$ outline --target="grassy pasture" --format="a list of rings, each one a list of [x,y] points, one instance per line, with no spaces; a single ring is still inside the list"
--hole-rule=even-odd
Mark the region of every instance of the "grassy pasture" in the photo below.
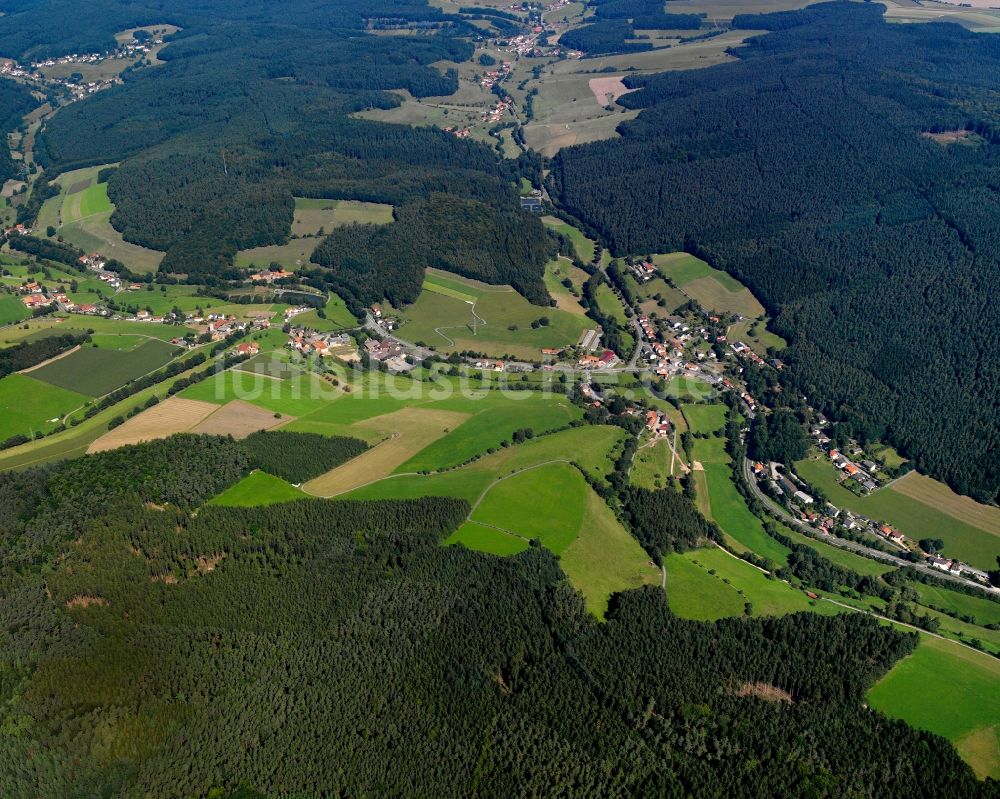
[[[631,484],[648,489],[662,488],[666,486],[668,477],[674,474],[680,474],[681,470],[666,442],[661,440],[650,446],[643,447],[637,451],[630,475]]]
[[[512,288],[487,286],[474,281],[442,279],[440,275],[428,271],[430,286],[426,284],[417,301],[404,311],[400,335],[410,341],[421,341],[444,352],[467,350],[483,352],[495,357],[511,356],[538,359],[542,347],[563,347],[575,344],[584,330],[593,327],[593,323],[582,316],[555,308],[544,308],[532,305]],[[548,317],[550,324],[532,329],[531,322]],[[474,335],[472,327],[477,316],[480,320]],[[472,306],[467,298],[475,298]]]
[[[749,319],[745,319],[731,325],[727,332],[727,338],[731,341],[743,341],[755,352],[762,357],[766,357],[768,348],[779,351],[787,347],[787,342],[781,337],[767,329],[766,323]]]
[[[890,716],[902,719],[913,726],[932,731],[949,739],[980,777],[990,776],[1000,779],[1000,692],[997,687],[1000,676],[1000,662],[957,645],[922,635],[916,651],[900,662],[868,692],[868,704]]]
[[[725,424],[726,412],[726,406],[721,404],[684,404],[681,408],[692,433],[703,433],[710,434],[722,429]]]
[[[53,361],[32,371],[32,378],[72,391],[76,391],[92,397],[100,397],[168,363],[177,352],[177,348],[155,339],[149,339],[134,350],[117,351],[85,346],[71,354]]]
[[[706,572],[698,581],[682,569],[676,571],[686,576],[681,579],[691,585],[693,593],[683,596],[683,591],[675,591],[676,599],[670,595],[671,572],[668,567],[667,586],[671,605],[676,602],[695,618],[711,618],[733,607],[734,599],[716,587],[709,592],[704,578],[716,579],[737,592],[742,600],[736,613],[729,612],[724,615],[742,615],[744,602],[751,602],[754,616],[782,615],[807,610],[831,614],[840,613],[840,609],[829,603],[811,601],[803,592],[779,580],[774,579],[742,560],[717,547],[690,551],[678,556]]]
[[[581,292],[583,283],[588,279],[587,273],[575,266],[568,259],[560,258],[547,264],[544,278],[546,287],[550,295],[556,302],[556,307],[561,310],[580,315],[585,315],[585,311],[578,298]],[[575,294],[562,283],[564,279],[569,279],[575,290]]]
[[[595,295],[598,306],[604,314],[611,317],[623,327],[627,327],[628,323],[628,318],[622,304],[610,286],[603,282],[596,290]]]
[[[501,480],[491,488],[471,515],[472,520],[511,532],[528,539],[537,538],[556,555],[561,554],[576,538],[583,520],[587,484],[576,469],[565,463],[549,463]]]
[[[896,527],[914,541],[925,537],[940,538],[945,542],[944,554],[964,561],[983,569],[995,568],[997,556],[1000,552],[1000,526],[991,521],[999,511],[976,504],[970,499],[954,495],[945,486],[929,487],[935,481],[918,475],[916,480],[908,476],[865,497],[858,497],[838,484],[836,468],[825,458],[808,458],[795,464],[796,471],[806,482],[819,488],[834,505],[847,508]],[[921,499],[908,494],[918,493]],[[905,487],[908,480],[912,488]]]
[[[743,548],[769,559],[780,565],[786,565],[789,550],[766,534],[760,520],[749,510],[744,499],[732,482],[731,469],[728,464],[713,463],[705,464],[710,514],[723,530]]]
[[[587,485],[583,522],[576,539],[563,550],[560,559],[561,566],[572,583],[583,594],[588,611],[601,619],[607,610],[609,598],[613,593],[660,582],[660,573],[639,544],[625,529],[608,505]]]
[[[556,217],[550,216],[544,216],[540,219],[547,227],[569,238],[577,256],[582,262],[589,263],[593,261],[596,248],[595,243],[584,235],[579,229]]]
[[[335,227],[354,223],[365,224],[387,224],[393,222],[393,209],[391,205],[350,200],[338,200],[296,197],[293,222],[291,231],[293,235],[304,236],[318,236],[321,229],[328,232]]]
[[[89,399],[79,393],[40,381],[26,375],[12,374],[0,379],[0,442],[16,434],[28,435],[33,432],[47,432],[53,429],[64,415],[82,406]]]
[[[288,243],[281,245],[270,245],[239,251],[235,254],[234,262],[237,267],[245,268],[256,267],[266,267],[273,263],[277,263],[291,272],[309,262],[310,257],[318,245],[320,239],[308,237],[307,238],[291,239]]]
[[[221,405],[236,399],[244,400],[273,412],[300,418],[323,408],[333,400],[338,399],[343,395],[332,387],[316,378],[309,376],[293,379],[275,379],[268,376],[230,369],[191,386],[180,394],[183,398],[205,401]]]
[[[274,504],[306,498],[307,495],[286,481],[262,471],[255,471],[227,490],[210,500],[209,504],[224,506],[252,507]]]
[[[330,331],[356,327],[358,324],[357,320],[340,297],[331,293],[328,300],[323,309],[326,318],[320,318],[317,311],[310,311],[294,318],[295,324],[308,328],[320,331]]]
[[[784,526],[780,526],[780,532],[797,543],[803,544],[815,550],[822,556],[835,564],[851,570],[861,575],[878,576],[893,570],[893,567],[885,563],[873,560],[810,537]],[[1000,613],[1000,603],[997,607]]]
[[[114,208],[107,195],[107,183],[96,184],[98,172],[109,165],[99,165],[63,173],[54,182],[62,189],[59,195],[46,201],[40,211],[38,225],[43,230],[49,226],[55,227],[66,242],[88,252],[98,252],[106,257],[119,259],[135,272],[147,273],[156,271],[164,253],[128,242],[111,226],[110,217]]]
[[[682,251],[674,253],[653,255],[653,260],[660,271],[685,293],[705,308],[721,312],[738,313],[748,317],[755,317],[764,313],[763,307],[743,285],[726,273],[712,267],[702,260]]]
[[[31,316],[30,312],[19,298],[10,295],[0,294],[0,325],[6,325],[19,322]]]
[[[608,426],[583,426],[536,438],[519,445],[503,449],[455,470],[429,475],[395,475],[355,490],[344,496],[351,499],[414,498],[425,496],[448,496],[465,499],[472,503],[478,500],[496,478],[574,454],[578,465],[595,479],[603,479],[612,468],[611,454],[625,437],[620,428]]]
[[[743,615],[747,600],[734,585],[715,575],[709,574],[708,569],[693,560],[691,553],[685,554],[673,553],[664,558],[664,567],[666,571],[666,592],[671,610],[680,617],[702,621],[713,621],[723,618]]]
[[[444,541],[444,545],[462,544],[470,549],[500,556],[514,555],[529,548],[529,542],[523,538],[489,527],[473,522],[467,522]]]
[[[995,624],[1000,624],[1000,603],[994,602],[988,599],[969,595],[940,586],[926,584],[911,580],[908,584],[920,597],[921,604],[944,608],[950,611],[975,618],[978,625]]]

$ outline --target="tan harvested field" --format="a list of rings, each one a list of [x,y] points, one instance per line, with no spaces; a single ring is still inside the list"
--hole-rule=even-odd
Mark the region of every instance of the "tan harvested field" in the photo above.
[[[622,81],[623,75],[620,75],[589,79],[589,87],[594,95],[595,99],[599,106],[603,107],[612,104],[621,96],[634,90],[627,88]]]
[[[914,471],[909,473],[892,484],[892,489],[898,493],[921,502],[961,521],[990,533],[1000,536],[1000,508],[981,504],[968,497],[956,494],[946,485]]]
[[[244,438],[254,432],[269,429],[292,422],[296,417],[285,415],[275,419],[275,413],[241,400],[232,400],[207,417],[190,432],[209,435],[231,435],[236,439]]]
[[[328,497],[346,492],[387,476],[400,465],[469,418],[469,414],[450,411],[424,409],[412,407],[359,422],[352,427],[360,429],[388,434],[389,438],[352,460],[302,485],[303,490],[314,495]]]
[[[110,450],[124,446],[167,437],[174,434],[190,430],[220,408],[215,404],[201,401],[171,397],[145,411],[106,433],[91,444],[87,450],[88,454]]]

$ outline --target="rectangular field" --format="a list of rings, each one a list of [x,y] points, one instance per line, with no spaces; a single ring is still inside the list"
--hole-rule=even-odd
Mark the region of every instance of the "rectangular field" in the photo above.
[[[104,434],[89,446],[88,453],[105,451],[128,445],[167,437],[174,434],[187,431],[218,410],[218,406],[210,403],[184,399],[176,396],[168,398]]]
[[[50,432],[67,413],[81,407],[89,399],[79,393],[42,382],[26,375],[12,374],[0,379],[0,442],[19,434],[30,436],[34,432]]]
[[[69,390],[95,397],[103,396],[133,380],[155,370],[169,362],[179,350],[168,343],[153,339],[147,341],[133,351],[117,351],[85,346],[68,356],[51,362],[33,371],[32,376],[36,379]]]

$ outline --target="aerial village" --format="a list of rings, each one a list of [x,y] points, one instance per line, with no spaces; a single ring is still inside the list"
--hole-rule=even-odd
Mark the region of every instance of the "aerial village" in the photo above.
[[[94,66],[108,60],[135,60],[147,55],[153,48],[163,43],[162,38],[149,37],[142,41],[132,40],[121,44],[113,50],[103,53],[70,54],[56,58],[51,58],[22,65],[11,59],[3,59],[0,63],[0,76],[40,83],[48,87],[65,90],[75,101],[122,83],[122,79],[116,76],[90,81],[78,80],[72,75],[65,77],[46,77],[45,70],[64,65]]]

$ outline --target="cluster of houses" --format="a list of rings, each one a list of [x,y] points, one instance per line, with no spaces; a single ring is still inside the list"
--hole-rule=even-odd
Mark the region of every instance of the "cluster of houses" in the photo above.
[[[392,369],[399,371],[408,370],[412,366],[406,361],[404,346],[394,338],[390,337],[382,340],[371,338],[367,339],[364,344],[365,352],[371,360],[385,363]]]
[[[488,90],[492,90],[493,86],[502,81],[510,74],[511,68],[511,61],[502,61],[498,68],[487,72],[480,80],[481,87]]]
[[[879,465],[869,460],[864,460],[859,463],[853,462],[838,450],[830,447],[827,454],[834,466],[843,473],[844,477],[842,482],[846,483],[849,479],[869,493],[877,489],[880,485],[876,475]]]
[[[647,262],[632,263],[627,266],[629,270],[639,283],[644,283],[653,279],[657,274],[657,270],[654,264]]]
[[[619,360],[616,354],[611,350],[605,349],[600,355],[588,354],[582,355],[578,360],[578,367],[582,369],[592,369],[611,368],[618,364]]]
[[[513,99],[507,95],[506,97],[498,98],[493,109],[482,112],[480,116],[483,121],[493,123],[497,123],[508,112],[513,113]]]
[[[29,235],[33,229],[21,223],[17,223],[11,227],[4,229],[4,236],[8,237],[16,235]]]
[[[739,356],[748,359],[756,365],[761,367],[765,365],[765,361],[745,343],[740,341],[730,343],[730,348]]]
[[[37,70],[65,63],[93,64],[102,61],[103,57],[93,54],[85,56],[77,55],[37,62],[27,68],[10,59],[0,62],[0,76],[14,79],[38,81],[49,87],[65,89],[77,100],[123,82],[120,77],[115,76],[111,78],[96,81],[78,82],[68,78],[47,78]],[[74,59],[71,63],[69,59]]]
[[[989,577],[987,573],[955,559],[950,560],[936,555],[931,555],[927,560],[928,565],[941,571],[946,572],[955,576],[965,576],[987,585],[989,584]]]
[[[649,410],[646,414],[646,429],[651,433],[654,438],[662,438],[668,436],[670,429],[670,425],[669,421],[663,412],[658,410]]]
[[[317,332],[313,330],[297,327],[289,331],[288,347],[298,353],[305,356],[328,357],[334,355],[349,362],[359,360],[351,337],[345,333],[338,334]]]

